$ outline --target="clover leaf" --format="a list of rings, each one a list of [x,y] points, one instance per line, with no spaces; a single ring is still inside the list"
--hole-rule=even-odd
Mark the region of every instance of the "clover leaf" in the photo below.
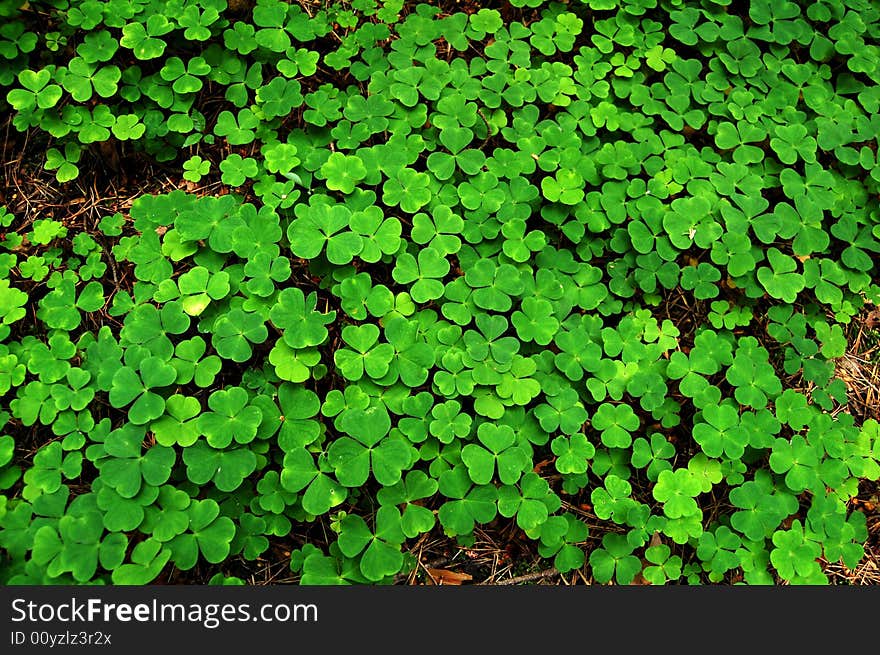
[[[312,370],[319,362],[322,357],[316,348],[293,349],[285,343],[283,339],[279,339],[269,354],[269,361],[279,378],[291,382],[303,382],[311,376]]]
[[[655,481],[661,471],[672,469],[671,465],[667,460],[674,456],[675,448],[664,436],[658,433],[652,433],[649,441],[641,436],[633,441],[631,464],[637,468],[647,468],[648,477]]]
[[[414,242],[421,245],[427,245],[442,255],[451,254],[459,251],[461,244],[460,234],[464,225],[463,219],[454,213],[450,207],[443,205],[439,205],[433,209],[430,215],[423,212],[419,212],[413,216],[413,223],[410,235]]]
[[[523,290],[523,285],[519,275],[515,268],[507,263],[497,267],[490,259],[480,259],[465,274],[465,282],[474,289],[473,298],[476,305],[481,308],[498,312],[506,312],[512,307],[512,297],[518,296]]]
[[[269,317],[273,324],[282,330],[284,342],[292,348],[303,348],[320,345],[327,339],[328,332],[325,326],[333,321],[336,315],[335,311],[324,313],[317,311],[317,305],[318,301],[316,293],[312,292],[307,296],[298,288],[287,288],[280,292],[270,312]]]
[[[235,525],[229,517],[220,515],[220,507],[213,499],[193,500],[186,510],[189,518],[189,524],[186,532],[175,537],[167,543],[175,565],[183,570],[193,569],[201,555],[207,562],[216,563],[223,561],[230,552],[230,544],[235,534]]]
[[[351,194],[354,190],[357,183],[366,177],[367,170],[360,158],[355,155],[348,155],[338,152],[333,152],[320,170],[326,180],[327,188],[347,194]]]
[[[726,402],[719,405],[709,405],[702,410],[702,417],[705,423],[695,424],[693,431],[694,438],[708,457],[719,457],[723,454],[734,459],[741,458],[749,441],[749,431],[741,425],[739,415],[735,406]]]
[[[161,56],[164,52],[167,44],[160,37],[172,31],[175,27],[163,14],[150,14],[145,23],[139,22],[126,23],[122,28],[122,37],[120,41],[120,45],[133,51],[136,58],[143,60],[150,60]]]
[[[402,210],[409,213],[414,213],[427,204],[431,197],[430,184],[430,177],[426,174],[407,167],[402,167],[393,177],[389,177],[383,185],[382,201],[391,206],[399,205]]]
[[[36,109],[47,109],[55,106],[62,96],[62,88],[57,84],[51,83],[52,77],[50,70],[44,68],[38,71],[34,71],[26,68],[18,74],[18,80],[23,88],[19,89],[13,89],[7,93],[6,99],[18,112],[24,112]]]
[[[82,453],[78,451],[63,453],[61,443],[56,440],[42,447],[34,456],[33,466],[24,473],[23,480],[26,486],[24,494],[25,498],[42,494],[52,494],[62,488],[62,478],[71,479],[78,477],[82,470]]]
[[[129,531],[139,528],[143,523],[145,516],[145,508],[155,501],[159,491],[156,486],[143,485],[139,492],[128,499],[111,486],[104,484],[103,480],[99,479],[93,485],[93,489],[96,493],[97,506],[101,510],[104,528],[111,531]]]
[[[458,466],[445,471],[439,475],[439,490],[442,495],[449,499],[442,504],[438,512],[438,518],[445,534],[449,536],[466,535],[473,531],[475,523],[485,523],[494,519],[497,514],[497,491],[493,485],[473,485],[466,467]]]
[[[577,171],[568,169],[561,169],[555,173],[555,177],[547,177],[543,178],[541,185],[542,192],[545,198],[551,202],[558,202],[567,205],[575,205],[584,198],[584,179]]]
[[[213,132],[218,136],[225,137],[231,145],[247,145],[255,139],[255,129],[259,124],[259,120],[250,109],[241,109],[237,115],[228,110],[222,111],[218,116]],[[241,164],[243,160],[239,154],[238,159],[234,159],[231,167]]]
[[[471,433],[472,419],[468,414],[461,412],[461,403],[455,400],[451,400],[434,405],[431,411],[432,419],[429,423],[429,432],[442,443],[448,444],[457,438],[464,438]]]
[[[281,483],[284,488],[291,492],[299,492],[305,489],[302,498],[303,509],[310,514],[317,516],[325,514],[329,509],[342,503],[347,497],[347,489],[317,468],[313,455],[303,448],[297,448],[287,452],[284,457]]]
[[[217,449],[202,441],[198,441],[193,445],[183,449],[183,460],[187,468],[187,476],[192,483],[201,485],[212,481],[216,487],[222,491],[232,491],[240,487],[244,479],[255,471],[257,464],[257,458],[253,451],[245,447],[235,448]]]
[[[583,434],[574,434],[570,437],[556,437],[551,444],[551,449],[556,456],[555,467],[562,474],[585,474],[589,466],[589,462],[595,454],[595,448]]]
[[[212,339],[212,343],[221,357],[237,362],[245,362],[251,357],[253,352],[251,344],[261,344],[268,338],[268,330],[264,320],[259,314],[236,308],[218,317],[214,324]]]
[[[117,85],[121,77],[121,70],[116,66],[101,66],[96,63],[89,63],[79,56],[71,59],[61,81],[63,88],[70,93],[72,98],[78,102],[87,102],[94,94],[105,99],[111,97],[117,92]]]
[[[167,482],[176,459],[175,452],[170,448],[160,445],[155,445],[143,452],[144,429],[132,424],[113,431],[104,440],[103,449],[106,456],[97,462],[103,484],[113,488],[122,498],[133,498],[145,485],[157,487]]]
[[[610,533],[602,537],[602,546],[592,551],[589,557],[589,561],[593,576],[598,583],[603,584],[610,582],[613,578],[618,584],[630,584],[635,576],[642,568],[642,564],[639,559],[632,554],[633,548],[622,535]]]
[[[0,280],[0,313],[3,316],[2,325],[9,325],[19,320],[25,316],[26,312],[24,307],[28,299],[28,295],[22,290],[12,287],[9,279]]]
[[[55,148],[49,148],[46,153],[46,163],[45,165],[48,170],[54,170],[56,178],[59,182],[63,183],[71,181],[77,178],[79,174],[79,170],[77,166],[81,156],[81,148],[76,144],[72,142],[68,142],[64,147],[63,152]]]
[[[795,435],[789,440],[779,438],[775,440],[769,462],[771,469],[776,473],[785,475],[785,485],[794,492],[800,492],[806,489],[817,490],[823,486],[818,470],[820,461],[821,453],[815,446],[807,441],[801,435]]]
[[[162,301],[169,300],[181,296],[183,310],[191,316],[197,316],[203,313],[212,300],[219,300],[225,297],[230,291],[229,277],[228,273],[221,271],[212,275],[206,267],[196,266],[180,276],[177,281],[177,291],[169,284],[160,283],[157,300]]]
[[[507,517],[515,516],[517,525],[526,532],[535,531],[546,522],[550,514],[558,509],[561,503],[560,499],[551,491],[548,482],[533,472],[528,472],[522,478],[519,484],[519,490],[514,486],[505,486],[500,488],[498,492],[498,510],[501,515]]]
[[[171,557],[171,551],[163,547],[162,543],[152,538],[148,538],[134,546],[129,557],[130,561],[122,564],[112,570],[112,580],[114,584],[123,585],[140,585],[147,584],[155,579],[163,569]]]
[[[151,389],[167,387],[173,384],[177,377],[177,370],[167,362],[158,357],[150,356],[141,361],[137,370],[128,366],[123,366],[116,371],[112,379],[109,397],[111,405],[121,408],[131,404],[128,411],[129,418],[135,425],[141,425],[158,418],[164,413],[166,399]]]
[[[530,457],[528,452],[516,443],[516,437],[513,429],[508,426],[498,426],[488,423],[483,423],[478,427],[477,436],[482,445],[468,444],[462,448],[462,461],[466,464],[469,475],[475,484],[482,485],[487,484],[495,477],[496,468],[500,481],[508,485],[516,483],[527,468]]]
[[[601,432],[602,443],[609,447],[627,447],[631,445],[632,441],[631,433],[639,427],[640,421],[629,405],[621,404],[601,403],[591,420],[592,427]]]
[[[700,483],[688,469],[676,469],[672,471],[663,471],[658,475],[658,479],[652,493],[655,499],[662,503],[665,515],[672,519],[700,514],[700,510],[694,498],[701,492]]]
[[[543,429],[551,433],[558,430],[567,435],[573,435],[580,431],[588,417],[587,413],[576,392],[572,387],[566,387],[558,394],[548,396],[546,404],[539,405],[534,409],[535,416],[539,421]]]
[[[434,495],[438,489],[438,482],[421,471],[414,470],[407,473],[406,478],[391,486],[386,486],[379,490],[377,498],[382,506],[399,505],[405,505],[401,516],[400,525],[404,535],[408,538],[412,538],[430,531],[436,523],[436,517],[432,511],[418,502]]]
[[[643,574],[646,580],[652,584],[656,585],[660,585],[664,584],[668,581],[675,581],[681,576],[682,568],[682,560],[680,556],[671,554],[671,550],[669,546],[663,543],[650,546],[645,550],[645,558],[651,565],[644,568]]]
[[[406,385],[414,387],[423,384],[428,377],[430,368],[435,364],[435,353],[429,344],[419,337],[417,325],[400,316],[391,316],[385,323],[385,336],[387,340],[394,348],[394,358],[389,374],[392,378],[397,377]]]
[[[213,392],[208,399],[208,405],[212,411],[200,414],[198,421],[198,429],[212,447],[221,449],[230,445],[234,441],[240,444],[246,444],[254,439],[262,419],[262,413],[259,407],[250,404],[247,392],[242,387],[231,387]]]
[[[362,248],[358,256],[365,262],[376,263],[386,255],[393,255],[400,249],[402,228],[400,222],[395,218],[384,218],[378,207],[373,206],[352,214],[349,225],[351,229],[362,237]]]
[[[408,253],[403,253],[398,257],[392,273],[394,280],[401,284],[411,284],[409,292],[415,302],[424,303],[441,297],[445,289],[441,279],[450,271],[450,264],[448,260],[435,250],[431,248],[420,249],[417,258]]]
[[[45,567],[50,574],[56,576],[68,570],[77,582],[84,583],[92,579],[99,565],[103,568],[111,570],[120,564],[124,557],[127,541],[124,535],[117,533],[102,538],[104,531],[100,513],[96,508],[75,510],[71,507],[71,512],[59,518],[57,528],[51,525],[44,525],[35,532],[33,538],[33,555],[34,561]]]
[[[342,375],[352,381],[360,380],[365,373],[371,378],[378,379],[386,375],[394,358],[394,347],[387,343],[378,343],[380,332],[378,327],[372,324],[366,324],[359,326],[346,326],[342,331],[343,340],[351,347],[337,350],[334,354],[334,360]]]
[[[750,405],[758,410],[765,407],[769,398],[773,398],[781,392],[781,383],[768,359],[769,355],[765,349],[759,345],[754,337],[745,337],[739,343],[732,364],[728,369],[725,376],[729,382],[735,386],[735,398],[741,403]]]
[[[327,259],[334,264],[346,264],[359,254],[363,247],[362,237],[349,230],[351,211],[343,205],[317,204],[299,212],[296,219],[291,223],[287,233],[293,253],[301,258],[312,259],[326,249]]]
[[[197,336],[180,342],[175,346],[174,356],[169,362],[177,371],[176,384],[186,384],[193,382],[200,387],[209,387],[222,367],[222,360],[216,355],[204,356],[207,350],[207,346],[203,338]]]
[[[315,441],[321,436],[322,426],[313,418],[320,412],[320,401],[315,393],[301,386],[287,383],[283,383],[278,389],[278,400],[281,412],[277,419],[281,422],[278,435],[278,442],[282,449],[286,452],[307,446]],[[268,419],[268,413],[264,411],[264,419]]]
[[[256,99],[261,111],[266,117],[271,118],[288,115],[297,107],[301,106],[304,99],[301,93],[301,87],[298,81],[285,79],[284,77],[276,77],[266,84],[257,89]]]
[[[552,314],[553,306],[548,300],[529,297],[524,299],[520,310],[513,312],[511,320],[516,328],[518,336],[524,341],[533,341],[539,345],[548,345],[553,339],[560,324]]]
[[[166,446],[171,446],[176,443],[182,446],[190,446],[198,439],[199,435],[198,421],[194,420],[199,414],[202,406],[196,398],[175,393],[166,400],[165,413],[150,424],[150,429],[154,433],[157,443]]]
[[[790,581],[801,579],[805,581],[826,580],[817,559],[821,553],[821,546],[807,537],[800,520],[796,519],[788,530],[778,530],[772,535],[772,540],[775,547],[770,554],[770,561],[783,579]]]
[[[87,63],[104,62],[110,61],[119,47],[118,41],[106,30],[102,30],[91,32],[85,35],[82,42],[77,48],[77,52]]]
[[[805,283],[802,275],[796,272],[796,265],[793,259],[785,256],[777,248],[770,248],[767,253],[770,267],[759,267],[757,275],[759,280],[770,295],[790,304],[794,302],[798,294],[804,287]]]
[[[354,557],[361,554],[360,570],[367,579],[376,582],[398,572],[403,564],[403,555],[399,549],[405,538],[401,525],[401,513],[394,507],[382,506],[376,513],[374,530],[371,530],[363,518],[355,515],[347,515],[341,520],[338,544],[342,553],[348,557]]]
[[[815,163],[816,141],[812,136],[808,136],[807,128],[801,124],[775,126],[775,136],[770,139],[770,144],[783,164],[792,165],[800,158],[809,163]]]
[[[789,493],[774,493],[772,483],[766,475],[756,475],[755,479],[746,482],[731,490],[729,495],[731,502],[737,509],[731,516],[731,526],[752,541],[762,540],[770,536],[785,517],[793,513],[797,507],[797,498]]]
[[[346,487],[359,487],[365,483],[371,472],[377,481],[384,486],[396,484],[411,461],[410,448],[405,439],[391,435],[387,436],[391,426],[387,411],[381,405],[375,405],[362,409],[346,410],[341,419],[340,426],[345,432],[355,438],[342,437],[334,441],[328,450],[328,460],[335,472],[337,480]]]

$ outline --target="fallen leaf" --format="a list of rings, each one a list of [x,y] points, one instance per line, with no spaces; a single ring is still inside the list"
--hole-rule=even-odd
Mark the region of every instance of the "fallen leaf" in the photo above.
[[[464,582],[472,580],[472,576],[468,574],[444,569],[432,568],[429,567],[425,569],[429,573],[429,577],[425,580],[427,585],[455,585],[460,586]]]
[[[537,473],[541,473],[544,468],[555,460],[551,459],[546,459],[537,463],[533,468],[533,472]]]
[[[651,585],[651,583],[643,576],[641,572],[638,572],[635,576],[629,585],[636,586],[640,586]],[[648,563],[643,561],[643,565]]]

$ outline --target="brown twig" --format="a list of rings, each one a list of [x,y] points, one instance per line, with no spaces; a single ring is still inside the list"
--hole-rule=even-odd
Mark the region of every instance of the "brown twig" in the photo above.
[[[551,578],[560,574],[556,568],[551,568],[546,570],[518,576],[499,581],[494,583],[489,583],[499,586],[506,586],[537,581],[542,579]]]

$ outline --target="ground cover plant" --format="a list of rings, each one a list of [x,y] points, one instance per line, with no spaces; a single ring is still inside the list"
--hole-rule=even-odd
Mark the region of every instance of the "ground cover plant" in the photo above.
[[[597,584],[818,584],[838,580],[828,570],[856,570],[877,538],[880,411],[856,402],[843,366],[853,339],[877,346],[880,296],[880,8],[868,1],[605,0],[466,2],[217,0],[0,0],[0,105],[8,115],[6,138],[30,152],[41,175],[72,196],[126,175],[149,189],[144,170],[160,170],[170,186],[139,194],[129,206],[85,220],[63,204],[38,209],[8,188],[0,223],[0,584],[145,584],[164,581],[240,583],[270,562],[273,579],[312,584],[371,584],[463,578],[427,566],[421,555],[432,541],[473,554],[482,535],[494,533],[512,558],[530,552],[559,574]]]

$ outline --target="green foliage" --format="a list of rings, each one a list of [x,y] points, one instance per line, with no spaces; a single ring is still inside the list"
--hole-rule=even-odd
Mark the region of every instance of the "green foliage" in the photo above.
[[[861,316],[879,303],[878,12],[870,3],[817,3],[802,12],[792,3],[519,0],[470,13],[423,3],[294,4],[261,0],[245,13],[219,2],[107,4],[76,0],[40,11],[0,12],[0,99],[13,127],[46,148],[42,167],[70,192],[93,174],[96,153],[117,151],[160,163],[185,190],[141,196],[128,208],[79,223],[54,215],[0,217],[0,583],[148,584],[180,569],[219,583],[238,583],[222,564],[255,562],[294,532],[307,542],[291,555],[291,569],[304,584],[388,584],[408,566],[405,551],[431,531],[467,546],[485,524],[516,529],[562,572],[581,570],[597,583],[827,583],[820,561],[858,566],[867,534],[859,482],[880,478],[878,423],[854,412],[836,367]]]

